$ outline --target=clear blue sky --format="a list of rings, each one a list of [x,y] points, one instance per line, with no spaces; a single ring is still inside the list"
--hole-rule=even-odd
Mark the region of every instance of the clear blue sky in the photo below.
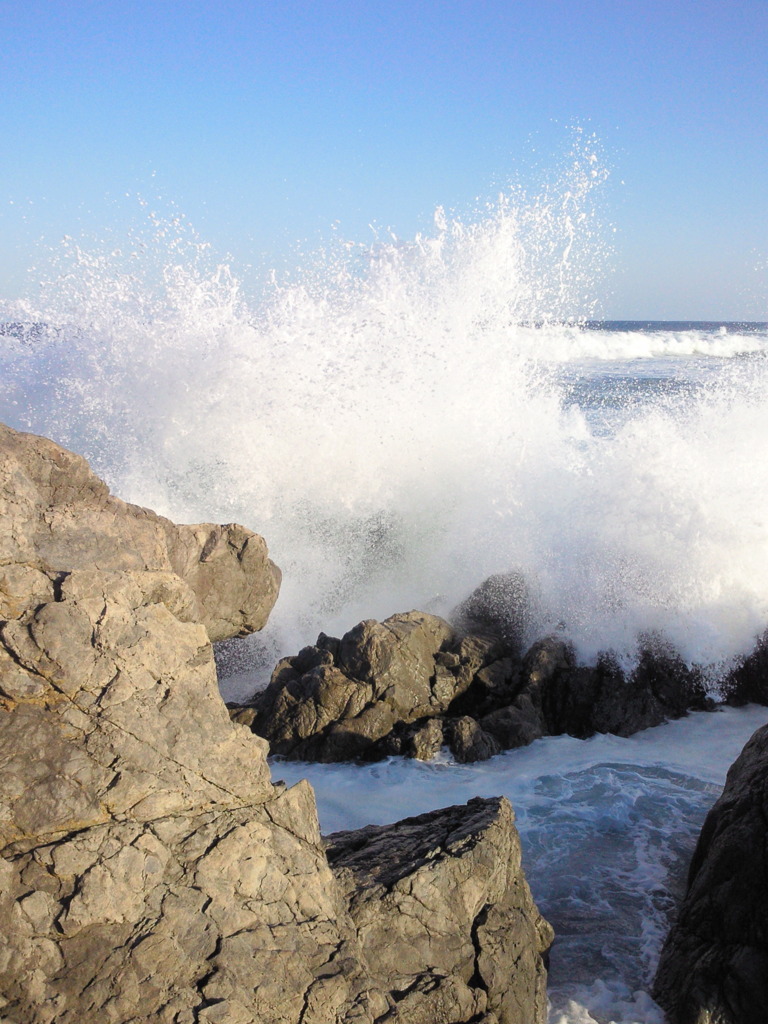
[[[167,195],[187,216],[204,238],[242,264],[277,261],[294,241],[318,242],[337,220],[345,236],[366,242],[371,221],[407,237],[426,227],[437,204],[461,210],[511,177],[526,179],[539,156],[562,147],[566,124],[580,123],[600,138],[612,176],[604,199],[607,217],[615,226],[616,270],[606,289],[605,314],[612,317],[768,319],[768,0],[380,0],[375,4],[361,0],[133,0],[0,0],[2,168],[0,174],[0,297],[14,298],[28,287],[26,268],[37,259],[39,240],[116,229],[136,212],[124,194]]]

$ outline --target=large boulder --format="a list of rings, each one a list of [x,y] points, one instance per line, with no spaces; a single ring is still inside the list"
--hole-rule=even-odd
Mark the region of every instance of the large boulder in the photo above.
[[[724,791],[707,816],[689,869],[687,890],[677,917],[664,945],[655,981],[654,996],[674,1024],[763,1024],[768,1013],[768,726],[764,726],[753,735],[728,773]]]
[[[210,636],[242,631],[261,619],[274,597],[277,577],[260,539],[238,527],[183,528],[112,498],[83,462],[47,441],[7,431],[0,434],[0,887],[0,1016],[5,1024],[350,1024],[393,1019],[397,1009],[392,987],[374,977],[344,895],[327,862],[311,787],[272,785],[264,741],[230,719],[218,693]],[[408,994],[414,1022],[435,1003],[431,987]],[[510,896],[501,884],[487,913],[502,913]],[[241,612],[210,610],[228,607],[230,581],[243,599]],[[475,1020],[471,999],[455,1022]],[[224,536],[247,538],[244,549],[221,542]],[[418,664],[418,649],[407,644],[412,669]],[[222,571],[204,568],[213,551]]]
[[[393,995],[402,1024],[437,1024],[492,1013],[501,1024],[544,1024],[547,1010],[544,957],[553,939],[552,930],[536,909],[521,868],[521,851],[511,806],[505,798],[471,800],[466,807],[453,807],[410,818],[390,826],[372,826],[327,837],[328,859],[345,895],[353,921],[376,983]]]
[[[82,460],[42,439],[5,430],[0,434],[0,608],[0,1000],[6,1024],[95,1024],[99,1022],[283,1022],[375,1019],[389,1004],[368,978],[355,934],[321,845],[313,794],[305,783],[286,791],[271,784],[264,742],[231,722],[218,693],[210,636],[242,631],[264,618],[275,597],[278,576],[261,539],[239,527],[182,528],[112,498]],[[211,615],[208,608],[227,605],[226,588],[232,579],[245,611]]]
[[[267,689],[259,696],[253,729],[269,740],[271,752],[298,758],[326,761],[385,756],[386,750],[381,743],[397,726],[410,724],[443,713],[472,678],[457,659],[447,668],[439,657],[454,632],[445,620],[418,611],[393,616],[381,623],[370,619],[360,623],[339,640],[321,634],[316,645],[280,662]]]
[[[0,423],[0,567],[23,565],[46,573],[84,569],[174,572],[189,584],[197,603],[197,616],[204,624],[212,642],[262,629],[279,593],[280,571],[269,559],[264,539],[242,526],[205,524],[179,526],[149,510],[125,502],[111,495],[106,485],[91,470],[86,460],[45,438],[18,432]]]

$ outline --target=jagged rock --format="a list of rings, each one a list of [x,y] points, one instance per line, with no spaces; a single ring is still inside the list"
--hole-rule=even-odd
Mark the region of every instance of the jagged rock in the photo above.
[[[476,720],[468,716],[462,716],[452,723],[450,746],[451,751],[458,762],[465,763],[486,760],[500,752],[501,746],[492,734],[486,733]]]
[[[0,736],[3,897],[0,907],[0,983],[6,1021],[22,1024],[197,1020],[327,1021],[327,1006],[367,1009],[361,1019],[370,1020],[387,1006],[368,980],[352,930],[330,877],[320,843],[313,797],[305,784],[286,792],[271,786],[263,741],[230,721],[217,692],[211,647],[203,625],[185,620],[194,602],[189,586],[172,574],[82,570],[63,576],[55,600],[29,608],[0,627]]]
[[[218,693],[210,638],[225,618],[236,632],[255,620],[250,611],[235,617],[210,612],[234,572],[252,610],[274,600],[275,574],[241,549],[222,550],[215,557],[233,567],[209,572],[203,564],[224,535],[213,527],[214,547],[148,512],[114,500],[82,461],[43,439],[7,432],[0,435],[0,610],[0,1013],[4,1024],[350,1024],[372,1024],[397,1014],[394,997],[375,980],[320,838],[313,792],[306,782],[289,789],[271,784],[264,741],[230,719]],[[404,995],[413,1022],[443,1006],[475,1018],[482,1004],[459,979],[431,977]],[[411,623],[398,632],[410,669],[417,671],[429,625]],[[385,645],[372,643],[371,663],[387,666]],[[174,562],[170,555],[177,541],[191,557]],[[400,694],[405,687],[392,675],[388,683]]]
[[[535,601],[529,582],[520,570],[489,576],[454,612],[451,618],[461,632],[477,634],[488,633],[499,638],[509,650],[517,654],[521,653],[534,618]]]
[[[444,742],[444,732],[442,720],[432,718],[428,720],[414,730],[409,740],[408,755],[420,760],[431,760],[441,749]]]
[[[726,702],[731,705],[739,706],[749,703],[768,704],[768,630],[759,639],[754,650],[728,675],[722,687]]]
[[[370,981],[355,933],[323,854],[312,791],[305,783],[287,791],[271,784],[263,741],[230,721],[217,690],[206,605],[215,599],[215,589],[239,573],[251,609],[272,606],[276,579],[267,562],[221,548],[220,559],[233,567],[208,574],[197,556],[179,560],[179,552],[200,552],[200,540],[151,514],[114,500],[81,460],[46,440],[4,430],[0,438],[2,493],[0,671],[0,999],[6,1024],[55,1024],[218,1022],[370,1021],[387,1011],[388,1002]],[[264,542],[250,535],[246,546],[257,553]],[[250,611],[234,623],[238,631],[253,620]],[[226,533],[230,540],[248,533],[235,526]],[[173,555],[186,580],[168,567]]]
[[[707,816],[690,866],[687,890],[677,919],[664,945],[654,987],[654,996],[674,1024],[764,1024],[768,999],[768,726],[764,726],[754,734],[729,772],[724,791]]]
[[[511,705],[499,709],[481,718],[479,723],[484,731],[495,738],[502,750],[512,749],[525,746],[544,735],[544,727],[540,712],[535,708],[529,694],[523,693],[516,697]]]
[[[0,423],[0,563],[45,573],[90,569],[174,572],[189,584],[197,603],[196,617],[205,624],[211,641],[244,634],[263,628],[279,591],[280,572],[268,557],[264,539],[238,524],[179,526],[149,510],[126,503],[111,495],[106,485],[91,471],[86,460],[43,437],[17,432]]]
[[[378,986],[392,994],[403,1024],[448,1022],[473,1019],[487,1011],[502,1024],[537,1024],[546,1020],[545,970],[543,956],[552,941],[552,932],[535,907],[521,869],[520,845],[511,808],[505,798],[471,800],[466,806],[453,807],[408,819],[391,826],[370,826],[356,831],[337,833],[327,838],[329,862],[347,898],[350,913]],[[421,994],[421,1014],[413,1004],[415,991]]]
[[[503,750],[525,745],[542,736],[567,733],[583,739],[601,731],[626,736],[695,709],[711,709],[700,675],[656,638],[646,638],[638,665],[629,679],[609,656],[602,656],[594,666],[578,666],[572,646],[559,637],[546,637],[533,644],[522,659],[497,637],[482,635],[456,636],[445,621],[421,612],[409,612],[378,623],[368,619],[338,640],[321,634],[316,644],[279,663],[267,690],[256,698],[252,708],[233,708],[231,714],[268,740],[273,753],[297,759],[332,761],[355,759],[373,760],[397,754],[426,758],[436,754],[446,735],[456,759],[463,762],[486,759]],[[429,719],[441,721],[425,733]]]
[[[316,646],[303,649],[297,656],[279,662],[269,686],[258,700],[254,730],[269,740],[271,752],[298,758],[325,761],[384,756],[386,751],[381,743],[399,723],[408,724],[443,711],[468,680],[447,670],[436,675],[435,658],[454,633],[444,620],[425,613],[413,612],[390,617],[382,623],[369,619],[350,630],[340,641],[321,635]]]
[[[529,697],[534,708],[540,712],[545,732],[554,735],[566,733],[583,739],[601,731],[626,736],[680,716],[691,710],[706,710],[712,707],[699,675],[684,664],[681,659],[658,642],[648,641],[642,652],[638,666],[629,679],[609,657],[602,656],[594,667],[578,666],[571,646],[559,638],[549,637],[535,643],[525,656],[521,672],[522,682],[521,691]]]

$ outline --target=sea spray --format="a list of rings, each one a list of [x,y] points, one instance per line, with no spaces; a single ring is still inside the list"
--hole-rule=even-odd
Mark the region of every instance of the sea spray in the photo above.
[[[118,494],[180,520],[239,521],[265,535],[285,582],[270,624],[247,656],[261,662],[239,683],[243,697],[282,655],[313,641],[319,630],[340,633],[360,619],[418,607],[446,614],[489,574],[519,567],[539,595],[531,634],[557,629],[572,639],[583,660],[608,647],[629,664],[643,633],[662,633],[691,661],[718,668],[749,648],[768,618],[768,524],[761,512],[767,491],[765,335],[679,328],[664,333],[594,329],[596,279],[605,271],[607,247],[594,202],[605,175],[588,138],[582,138],[560,179],[532,197],[514,189],[483,206],[472,219],[437,211],[433,229],[408,241],[387,235],[363,246],[339,241],[286,280],[275,275],[257,303],[246,297],[236,274],[197,239],[181,217],[168,222],[150,214],[148,234],[102,250],[67,239],[42,294],[5,314],[36,329],[7,329],[2,339],[1,413],[13,425],[47,434],[88,456]]]

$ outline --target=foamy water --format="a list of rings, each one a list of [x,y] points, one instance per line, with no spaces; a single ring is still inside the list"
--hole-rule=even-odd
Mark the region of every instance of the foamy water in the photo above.
[[[46,287],[31,300],[6,307],[5,319],[38,326],[0,335],[0,415],[13,425],[48,434],[86,455],[119,495],[182,521],[239,521],[265,535],[285,578],[281,597],[267,630],[251,645],[251,666],[231,685],[242,697],[262,681],[278,656],[311,642],[319,631],[342,633],[360,619],[418,607],[446,614],[489,574],[521,568],[538,595],[532,634],[563,627],[585,661],[607,647],[631,663],[640,633],[664,633],[686,659],[718,671],[750,647],[768,619],[768,387],[768,330],[743,325],[601,325],[562,320],[594,314],[594,278],[608,257],[591,198],[602,177],[586,145],[558,183],[535,197],[501,196],[468,221],[437,212],[431,234],[344,246],[314,255],[294,281],[273,281],[259,302],[247,300],[233,271],[217,261],[183,224],[151,223],[150,240],[102,251],[65,241]]]
[[[642,633],[660,632],[691,662],[708,668],[712,680],[751,647],[768,622],[768,333],[766,325],[595,325],[597,284],[611,257],[598,214],[602,171],[589,139],[583,138],[559,179],[534,197],[511,191],[464,218],[437,211],[433,229],[415,238],[343,243],[306,259],[300,273],[268,282],[258,300],[247,297],[237,276],[183,224],[150,215],[147,231],[107,247],[66,240],[54,256],[43,287],[0,311],[0,420],[52,437],[89,457],[117,494],[181,521],[238,521],[264,535],[285,579],[266,631],[246,644],[237,675],[225,681],[227,695],[245,697],[265,680],[278,657],[312,642],[320,630],[339,635],[360,620],[415,608],[447,613],[490,574],[520,568],[537,596],[531,634],[562,629],[586,662],[608,647],[630,665]],[[767,714],[750,709],[692,718],[631,738],[549,739],[474,766],[391,761],[379,766],[311,769],[326,830],[391,819],[476,795],[508,794],[517,808],[531,885],[559,935],[552,963],[552,1024],[659,1024],[648,989],[663,930],[701,821],[739,747]]]
[[[705,814],[720,793],[727,771],[754,730],[768,722],[768,708],[752,707],[697,714],[629,737],[597,736],[585,741],[564,736],[543,739],[475,765],[457,765],[445,754],[429,764],[395,757],[379,764],[359,766],[306,764],[276,760],[272,775],[291,784],[307,777],[315,787],[322,830],[328,832],[388,822],[479,796],[507,795],[514,807],[523,848],[524,869],[538,906],[556,930],[549,971],[550,1024],[663,1024],[663,1016],[649,994],[662,942],[685,882],[688,863]]]

